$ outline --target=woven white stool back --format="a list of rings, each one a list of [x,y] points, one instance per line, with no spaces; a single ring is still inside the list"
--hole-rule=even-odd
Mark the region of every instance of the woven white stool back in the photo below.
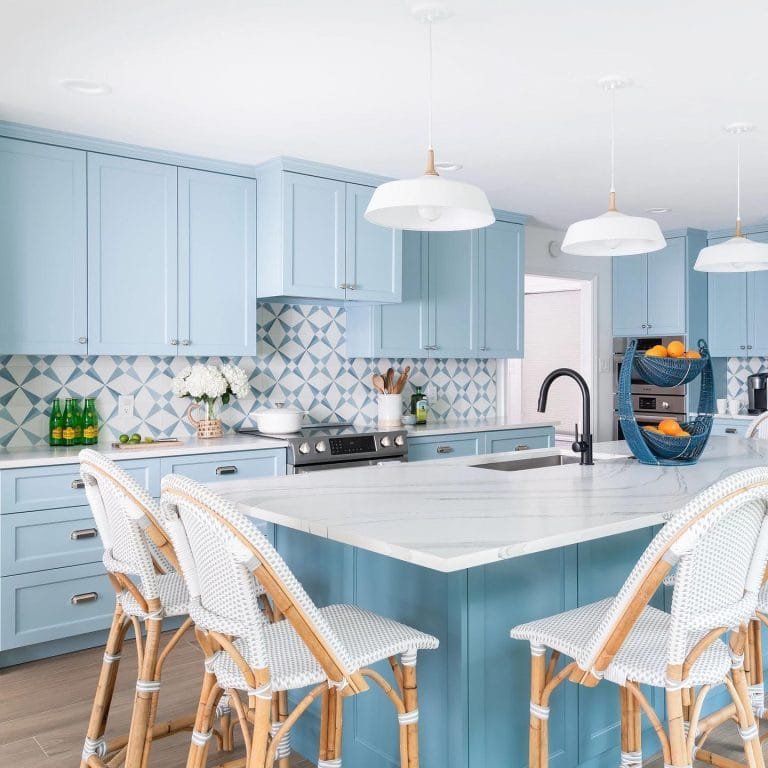
[[[345,676],[356,671],[349,654],[316,606],[281,557],[255,525],[229,503],[205,487],[187,478],[170,474],[162,480],[161,515],[175,547],[191,598],[190,616],[202,628],[248,639],[257,667],[268,667],[269,657],[264,636],[266,621],[257,600],[260,590],[255,582],[262,566],[277,578],[279,591],[290,601],[292,610],[285,611],[287,619],[305,641],[307,626],[334,657],[335,666]],[[275,595],[265,581],[263,585],[274,600]]]
[[[745,436],[749,438],[768,439],[768,410],[754,418],[748,426]]]
[[[631,603],[646,604],[648,598],[636,600],[641,591],[651,592],[657,585],[647,583],[652,570],[661,560],[678,568],[672,604],[667,659],[669,665],[682,664],[691,648],[691,642],[720,627],[734,628],[749,621],[754,614],[768,554],[768,467],[760,467],[736,473],[718,482],[699,494],[674,515],[649,545],[617,595],[610,609],[602,620],[583,657],[575,660],[583,670],[593,670],[610,639],[621,623]],[[601,673],[602,662],[595,670]]]
[[[81,477],[85,484],[86,495],[104,547],[103,563],[108,572],[137,576],[141,579],[141,592],[145,599],[159,598],[156,564],[167,573],[173,572],[173,566],[153,544],[144,532],[152,524],[158,525],[159,504],[123,470],[114,462],[94,450],[85,449],[79,452]]]

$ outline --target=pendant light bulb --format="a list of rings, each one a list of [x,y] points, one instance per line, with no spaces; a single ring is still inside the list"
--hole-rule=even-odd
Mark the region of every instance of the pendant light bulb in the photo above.
[[[694,266],[694,270],[706,272],[730,272],[735,273],[768,270],[768,244],[751,241],[743,235],[740,211],[741,191],[741,135],[755,130],[755,125],[748,123],[734,123],[725,127],[726,132],[736,136],[737,141],[736,196],[736,219],[735,236],[724,242],[709,246],[700,251]]]
[[[658,225],[653,219],[629,216],[618,211],[616,207],[615,176],[615,91],[633,84],[629,78],[617,76],[608,76],[598,80],[598,85],[608,92],[610,97],[610,186],[608,211],[600,216],[576,222],[569,227],[561,247],[562,251],[571,255],[588,256],[607,256],[632,255],[656,251],[666,247],[666,242]]]
[[[451,15],[447,8],[440,2],[429,2],[415,5],[411,11],[416,19],[427,24],[428,32],[428,89],[427,102],[428,134],[427,167],[423,176],[413,179],[393,181],[382,184],[375,190],[364,215],[366,220],[378,225],[395,229],[422,231],[457,231],[481,228],[494,223],[495,217],[485,194],[479,187],[461,182],[444,179],[439,176],[435,167],[432,134],[432,25],[447,18]]]

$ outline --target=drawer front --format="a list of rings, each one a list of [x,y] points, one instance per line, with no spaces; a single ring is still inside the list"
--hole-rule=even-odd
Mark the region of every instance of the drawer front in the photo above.
[[[408,461],[416,461],[432,459],[439,459],[477,455],[482,452],[483,436],[479,434],[466,434],[460,435],[408,438]]]
[[[4,650],[67,637],[107,628],[110,624],[115,602],[115,593],[101,564],[89,564],[48,570],[35,573],[0,577],[0,650]]]
[[[67,566],[101,562],[103,546],[88,506],[54,510],[38,510],[0,516],[0,576],[5,576]]]
[[[78,464],[61,465],[5,470],[0,473],[0,513],[4,514],[8,513],[67,507],[75,507],[87,505],[87,499],[81,484]],[[158,459],[133,459],[119,462],[119,466],[123,469],[139,484],[144,487],[154,496],[159,496],[160,465]]]
[[[162,460],[162,475],[171,474],[179,474],[203,483],[216,483],[284,475],[286,471],[286,449],[271,449],[249,452],[234,452],[203,456],[169,457]]]
[[[490,432],[486,434],[486,453],[495,453],[521,451],[532,449],[552,447],[554,443],[554,435],[547,431],[532,432],[528,431],[507,431],[505,432]]]
[[[750,422],[746,420],[740,420],[714,419],[711,434],[713,435],[737,437],[744,437],[749,426]]]

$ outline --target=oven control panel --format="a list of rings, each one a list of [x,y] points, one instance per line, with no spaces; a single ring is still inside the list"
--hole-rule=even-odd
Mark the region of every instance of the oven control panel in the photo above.
[[[375,437],[372,435],[352,435],[348,436],[333,437],[328,440],[330,447],[331,456],[352,455],[366,453],[372,453],[376,451]]]

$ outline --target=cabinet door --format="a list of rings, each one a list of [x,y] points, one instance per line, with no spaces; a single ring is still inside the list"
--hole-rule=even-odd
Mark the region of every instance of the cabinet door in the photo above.
[[[430,232],[428,238],[429,344],[431,348],[430,356],[438,358],[477,356],[477,323],[478,231],[459,232]]]
[[[179,340],[185,354],[196,356],[213,355],[241,356],[256,355],[256,182],[252,179],[179,168]]]
[[[744,273],[708,273],[708,341],[711,354],[716,357],[741,356],[746,355],[747,333],[747,279]]]
[[[286,295],[291,295],[343,300],[345,296],[343,285],[347,282],[345,274],[345,186],[343,182],[288,172],[283,174],[284,192],[284,287]]]
[[[400,302],[402,293],[402,254],[403,232],[378,226],[365,220],[364,213],[375,190],[371,187],[347,183],[346,188],[346,274],[345,281],[349,287],[346,296],[347,300],[358,300],[382,302]]]
[[[768,289],[768,272],[759,271],[747,273],[747,355],[764,357],[768,356]]]
[[[0,353],[86,355],[87,327],[86,298],[87,261],[86,238],[86,161],[84,152],[0,137],[0,281]]]
[[[647,323],[648,333],[652,335],[661,335],[684,334],[686,330],[686,238],[672,238],[664,249],[647,255]]]
[[[483,357],[514,358],[523,356],[524,328],[523,302],[524,298],[522,251],[523,226],[519,224],[498,221],[480,232],[478,325],[479,339],[479,352]]]
[[[647,335],[648,310],[647,301],[647,256],[642,254],[634,256],[621,256],[612,258],[613,312],[613,332],[615,336],[640,336]]]
[[[177,168],[166,165],[97,154],[88,154],[88,282],[89,354],[139,355],[174,355],[177,351],[177,297]]]

